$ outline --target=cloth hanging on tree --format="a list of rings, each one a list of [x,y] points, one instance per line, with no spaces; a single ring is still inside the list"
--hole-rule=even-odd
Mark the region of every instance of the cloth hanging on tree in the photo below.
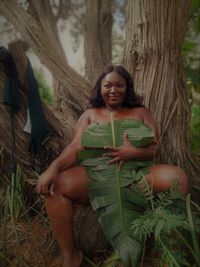
[[[19,87],[15,65],[11,55],[6,48],[2,47],[0,47],[0,62],[3,64],[6,75],[6,78],[4,86],[4,90],[3,99],[4,103],[8,105],[11,109],[11,111],[15,114],[19,110],[20,106],[20,98]]]
[[[30,62],[28,61],[27,67],[25,75],[25,79],[27,88],[27,92],[28,108],[30,114],[31,124],[31,135],[30,150],[36,154],[41,146],[45,144],[45,142],[49,139],[51,135],[51,131],[45,118],[41,102],[38,88],[38,84],[33,72]],[[3,65],[7,76],[4,85],[4,97],[3,102],[9,106],[12,114],[14,114],[19,110],[20,106],[20,100],[19,85],[17,77],[17,74],[14,62],[11,55],[7,49],[3,47],[0,47],[0,61]]]
[[[38,88],[38,84],[33,72],[30,62],[28,61],[25,77],[27,83],[28,91],[27,100],[28,98],[28,105],[31,123],[31,148],[33,148],[36,154],[41,145],[44,145],[46,142],[51,136],[51,131],[45,118],[41,102]]]
[[[1,64],[3,64],[6,75],[6,79],[4,84],[3,93],[3,102],[10,107],[10,121],[11,125],[12,143],[11,167],[12,173],[16,174],[17,168],[17,158],[16,151],[15,130],[15,115],[18,111],[20,107],[20,98],[17,74],[14,62],[11,55],[6,48],[2,47],[0,47],[0,60]]]

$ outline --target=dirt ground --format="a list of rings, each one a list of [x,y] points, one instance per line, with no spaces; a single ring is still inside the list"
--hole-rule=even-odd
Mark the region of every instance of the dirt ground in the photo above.
[[[2,233],[0,237],[0,267],[61,267],[62,265],[58,247],[54,238],[52,235],[49,225],[45,221],[37,215],[34,219],[28,222],[26,221],[17,221],[15,229],[11,222],[7,224],[6,228],[7,232],[7,238],[6,247]],[[84,267],[89,267],[93,266],[90,261],[98,266],[105,260],[110,253],[110,251],[96,251],[93,257],[88,258],[84,260],[81,266]],[[5,254],[7,258],[7,264],[5,265],[3,258],[5,258]],[[0,231],[3,233],[5,230],[2,225]]]
[[[51,231],[49,224],[44,219],[39,216],[37,216],[30,221],[17,221],[14,228],[12,222],[8,222],[6,226],[7,233],[6,234],[7,238],[7,242],[5,242],[4,234],[0,234],[0,267],[62,267],[61,257],[60,256],[58,247],[54,238]],[[105,251],[95,251],[94,255],[89,257],[85,257],[81,267],[89,267],[100,266],[108,257],[111,253],[111,251]],[[142,266],[145,267],[154,267],[147,263],[143,263]],[[5,232],[5,227],[1,226],[0,232],[3,233]],[[124,267],[121,263],[118,267]],[[5,264],[5,258],[7,258],[7,262]]]

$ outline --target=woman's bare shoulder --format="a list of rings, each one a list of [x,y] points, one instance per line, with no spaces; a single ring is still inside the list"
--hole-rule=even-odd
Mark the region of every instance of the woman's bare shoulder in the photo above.
[[[90,108],[88,109],[82,113],[82,114],[79,118],[78,122],[85,121],[86,119],[89,123],[97,112],[97,109],[95,108]]]
[[[145,114],[150,114],[150,112],[144,107],[136,107],[132,108],[127,108],[126,107],[125,112],[132,116],[137,118],[141,120],[143,120],[143,118],[147,115]]]
[[[88,115],[96,113],[100,108],[89,108],[85,111],[84,112],[83,114],[87,114]]]
[[[90,108],[86,110],[81,114],[81,115],[79,119],[85,118],[90,116],[93,112],[93,110],[94,109]]]
[[[134,111],[142,115],[143,114],[150,114],[150,111],[145,107],[137,107],[133,108]]]
[[[150,109],[149,111],[146,107],[137,107],[132,109],[135,114],[137,115],[143,120],[146,118],[152,117],[152,113],[151,115]]]

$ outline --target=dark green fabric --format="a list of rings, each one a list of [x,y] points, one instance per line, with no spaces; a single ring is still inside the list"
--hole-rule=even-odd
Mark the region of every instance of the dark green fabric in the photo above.
[[[32,138],[31,143],[32,148],[37,152],[40,146],[46,142],[50,137],[51,136],[51,132],[47,122],[44,115],[41,102],[39,93],[37,80],[36,80],[30,63],[29,61],[27,68],[25,77],[27,82],[28,88],[28,104],[31,121],[32,128],[31,133]]]
[[[20,98],[19,91],[18,82],[16,78],[17,77],[8,77],[8,75],[4,84],[4,103],[10,106],[11,110],[15,113],[19,110],[20,106]]]
[[[3,100],[5,104],[9,106],[10,110],[11,133],[12,137],[12,148],[11,167],[11,172],[16,175],[17,165],[16,147],[15,136],[15,115],[19,109],[20,107],[20,98],[19,87],[15,65],[11,55],[7,49],[3,47],[0,47],[0,61],[4,68],[5,74],[6,72],[6,78],[4,83],[3,92]]]
[[[4,103],[10,106],[12,112],[15,113],[19,110],[20,106],[20,99],[19,86],[18,82],[16,69],[11,55],[4,47],[1,47],[0,52],[0,60],[4,67],[6,75],[6,79],[4,85],[4,90],[3,99]]]

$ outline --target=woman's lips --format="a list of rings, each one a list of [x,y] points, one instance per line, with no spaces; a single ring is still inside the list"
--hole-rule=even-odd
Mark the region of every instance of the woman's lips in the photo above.
[[[110,101],[111,100],[115,100],[119,99],[119,96],[109,96]]]

